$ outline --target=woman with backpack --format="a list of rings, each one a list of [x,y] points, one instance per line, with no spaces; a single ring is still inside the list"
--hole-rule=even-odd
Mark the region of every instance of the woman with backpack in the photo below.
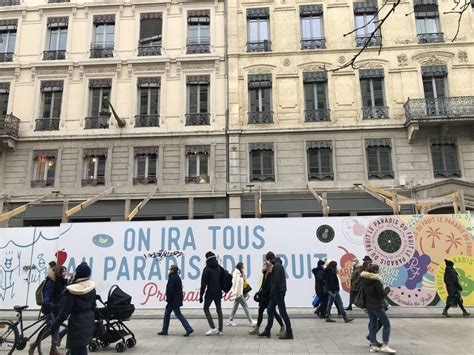
[[[340,289],[339,282],[337,266],[337,261],[330,261],[324,272],[326,288],[328,293],[328,301],[326,309],[326,322],[336,322],[331,318],[331,314],[330,314],[333,303],[336,302],[338,310],[340,310],[346,323],[350,322],[354,320],[353,318],[348,318],[346,313],[343,307],[342,300],[339,293]]]
[[[232,283],[232,287],[231,291],[235,298],[233,308],[231,313],[229,319],[226,324],[228,326],[236,326],[237,324],[233,321],[237,310],[240,304],[241,305],[249,321],[249,325],[252,327],[256,326],[257,323],[253,320],[250,314],[249,309],[245,297],[250,290],[251,290],[244,272],[244,264],[240,261],[236,266],[232,276],[233,276]]]

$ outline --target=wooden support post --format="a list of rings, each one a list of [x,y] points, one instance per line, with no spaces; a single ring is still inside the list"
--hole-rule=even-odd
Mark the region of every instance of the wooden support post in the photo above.
[[[2,215],[4,210],[4,207],[5,203],[3,199],[1,199],[0,202],[0,215]],[[2,222],[0,222],[0,228],[3,227],[7,227],[6,221]]]
[[[64,199],[63,201],[62,216],[62,223],[68,223],[68,217],[66,216],[66,212],[69,208],[69,201],[68,199]]]
[[[192,220],[194,215],[194,197],[192,196],[191,195],[188,199],[188,219]]]
[[[320,195],[322,195],[322,208],[323,216],[328,217],[329,215],[329,211],[330,209],[327,203],[327,194],[328,193],[324,192]]]
[[[127,221],[131,221],[138,212],[143,208],[153,195],[157,192],[158,188],[158,186],[154,186],[156,187],[148,194],[144,200],[140,202],[132,212],[128,215],[126,219]]]
[[[394,215],[399,215],[400,210],[398,202],[398,195],[396,191],[394,190],[392,193],[393,211]]]
[[[455,214],[458,214],[459,212],[459,196],[457,192],[454,192],[454,193],[450,195],[454,198],[453,201],[453,209]]]
[[[11,218],[21,213],[26,211],[29,207],[35,204],[37,204],[48,198],[51,194],[52,193],[49,193],[29,203],[27,203],[12,210],[8,212],[4,213],[0,215],[0,222],[8,221]]]
[[[102,198],[103,197],[113,192],[114,188],[112,187],[108,189],[83,202],[76,206],[66,211],[65,214],[68,218],[91,205]]]
[[[259,198],[259,193],[257,192],[256,191],[254,195],[255,209],[255,218],[261,218],[261,209],[260,211],[261,206]]]
[[[460,209],[460,213],[466,213],[466,209],[464,196],[464,192],[465,191],[461,190],[457,192],[458,196],[459,203]]]
[[[127,221],[130,211],[131,204],[131,200],[129,199],[125,199],[124,214],[124,220]]]

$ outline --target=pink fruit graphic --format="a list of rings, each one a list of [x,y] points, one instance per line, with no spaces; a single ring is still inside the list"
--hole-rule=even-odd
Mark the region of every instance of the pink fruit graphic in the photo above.
[[[395,288],[391,288],[390,293],[387,295],[392,304],[401,306],[418,307],[422,307],[430,305],[434,305],[438,303],[439,299],[435,290],[434,289],[420,288],[416,288],[412,290],[405,287],[399,287]]]
[[[349,292],[350,292],[351,287],[350,282],[352,271],[352,262],[356,257],[356,256],[348,251],[348,250],[341,246],[337,247],[345,251],[345,254],[341,257],[340,262],[340,270],[339,274],[341,285],[344,291]]]
[[[353,226],[353,232],[355,235],[362,236],[365,234],[366,230],[365,226],[359,223],[359,221],[355,220],[353,220],[355,224]]]

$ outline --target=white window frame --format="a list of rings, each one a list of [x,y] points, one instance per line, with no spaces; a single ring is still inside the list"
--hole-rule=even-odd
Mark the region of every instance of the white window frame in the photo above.
[[[134,161],[135,161],[134,168],[134,176],[135,178],[139,178],[138,173],[138,158],[140,155],[144,155],[146,157],[145,162],[145,173],[144,178],[149,178],[149,172],[150,174],[149,167],[149,163],[150,155],[153,155],[149,153],[147,154],[135,154]],[[156,178],[157,178],[158,156],[158,154],[153,154],[156,155],[156,159],[155,168],[156,168],[155,172],[155,176],[152,176]]]
[[[43,176],[41,179],[38,175],[40,170],[40,166],[42,162],[37,158],[34,159],[33,177],[33,181],[47,181],[48,173],[49,169],[50,171],[50,166],[53,166],[55,170],[56,160],[58,159],[51,159],[47,157],[45,157],[44,164],[45,164]],[[48,164],[52,161],[52,165]]]

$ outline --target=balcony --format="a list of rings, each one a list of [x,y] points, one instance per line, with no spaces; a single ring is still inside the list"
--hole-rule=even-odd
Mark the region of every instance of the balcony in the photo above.
[[[210,53],[210,42],[209,38],[188,38],[186,48],[186,53],[189,54],[193,54]]]
[[[267,181],[271,182],[275,181],[275,179],[274,174],[251,174],[250,177],[250,181],[260,181],[262,182]]]
[[[159,127],[159,121],[160,115],[154,114],[156,115],[136,115],[135,118],[135,127]]]
[[[259,41],[247,42],[247,52],[267,52],[271,51],[271,42],[267,40],[262,40],[264,41]]]
[[[64,60],[66,56],[66,51],[64,50],[49,50],[47,51],[43,51],[43,60]]]
[[[109,128],[109,122],[111,114],[111,113],[107,112],[103,112],[98,115],[100,116],[86,117],[85,120],[85,129],[105,129]]]
[[[51,119],[36,119],[35,131],[48,131],[59,130],[59,126],[60,120],[59,118],[55,118]]]
[[[312,172],[308,173],[308,180],[312,181],[315,180],[323,181],[324,180],[334,180],[334,175],[332,172],[318,173],[310,173]]]
[[[301,48],[302,50],[311,49],[322,49],[326,48],[326,42],[325,38],[313,38],[311,39],[301,39]]]
[[[133,184],[136,185],[156,184],[157,182],[157,178],[155,177],[134,177],[133,180]]]
[[[105,185],[105,177],[103,176],[95,178],[90,178],[82,179],[81,182],[82,186],[92,186]]]
[[[393,171],[388,171],[388,170],[386,171],[369,171],[368,176],[369,179],[392,179],[394,178],[394,174]]]
[[[20,119],[11,114],[8,114],[0,117],[0,151],[10,150],[14,150],[18,136],[19,129]]]
[[[418,34],[417,36],[418,42],[419,44],[428,43],[440,43],[444,42],[444,33],[424,33],[422,34]]]
[[[376,107],[362,107],[362,115],[363,119],[385,119],[389,117],[388,110],[389,108],[386,106],[378,106]]]
[[[103,43],[93,43],[91,44],[90,55],[91,58],[112,58],[114,55],[114,42],[107,42]]]
[[[265,111],[261,112],[248,112],[249,123],[251,124],[268,123],[273,123],[273,112],[271,111]]]
[[[161,44],[157,45],[139,45],[138,48],[138,56],[160,56],[161,54],[161,48],[162,48]]]
[[[4,53],[0,53],[0,62],[12,62],[13,60],[14,53],[12,52],[2,52]]]
[[[328,109],[319,109],[315,110],[305,110],[305,122],[311,122],[326,121],[330,121],[330,110]]]
[[[54,178],[49,178],[45,180],[32,180],[31,183],[31,187],[34,188],[35,188],[54,187]]]
[[[199,176],[186,176],[185,178],[185,182],[187,183],[206,184],[210,182],[210,177],[207,175],[201,175]]]
[[[382,37],[377,35],[376,35],[371,38],[369,37],[371,36],[357,36],[356,39],[356,47],[362,47],[366,45],[366,42],[368,47],[375,46],[380,46],[382,43]]]
[[[186,116],[186,126],[205,125],[209,125],[210,123],[210,113],[187,113]]]

